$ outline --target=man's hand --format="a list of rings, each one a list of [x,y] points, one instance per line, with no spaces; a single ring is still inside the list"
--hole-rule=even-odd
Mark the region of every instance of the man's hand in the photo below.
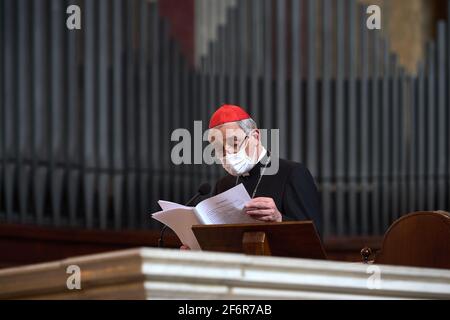
[[[180,250],[191,250],[189,246],[183,244],[180,248]]]
[[[282,216],[275,204],[272,198],[264,197],[259,197],[251,200],[244,206],[244,212],[249,215],[253,218],[261,221],[270,222],[282,222]]]

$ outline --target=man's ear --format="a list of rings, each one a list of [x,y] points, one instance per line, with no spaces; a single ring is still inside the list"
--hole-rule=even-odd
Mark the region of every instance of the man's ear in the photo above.
[[[258,144],[261,144],[260,137],[260,133],[259,129],[254,129],[251,134],[251,135],[255,140],[250,144],[256,148],[258,147]]]
[[[259,129],[254,129],[253,133],[252,133],[257,140],[259,141],[260,139],[260,133]]]

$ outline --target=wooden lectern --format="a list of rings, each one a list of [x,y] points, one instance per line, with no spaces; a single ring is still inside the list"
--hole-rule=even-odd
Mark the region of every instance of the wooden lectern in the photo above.
[[[243,253],[251,255],[266,255],[301,258],[318,259],[326,259],[326,255],[322,243],[315,227],[312,221],[298,221],[294,222],[267,223],[247,224],[198,225],[191,227],[202,250],[209,251],[213,251],[239,253]]]

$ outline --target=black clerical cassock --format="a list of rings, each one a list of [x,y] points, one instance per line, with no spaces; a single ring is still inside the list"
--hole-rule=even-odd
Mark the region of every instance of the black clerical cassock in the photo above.
[[[242,183],[251,196],[256,190],[255,197],[269,197],[273,199],[278,209],[282,215],[282,221],[309,220],[313,221],[320,235],[322,235],[322,213],[320,203],[319,194],[313,178],[308,169],[303,165],[299,163],[282,159],[279,159],[279,169],[277,173],[273,175],[263,175],[261,178],[261,170],[265,165],[264,160],[256,164],[248,174],[237,177],[228,174],[217,182],[214,191],[214,195],[221,193],[231,188],[240,183]]]

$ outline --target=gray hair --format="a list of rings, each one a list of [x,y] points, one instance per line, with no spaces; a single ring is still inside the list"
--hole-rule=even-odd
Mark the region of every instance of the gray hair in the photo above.
[[[257,125],[255,121],[252,119],[250,118],[242,120],[236,122],[246,135],[250,134],[251,131],[257,129]],[[214,135],[215,137],[214,130],[212,129],[216,129],[221,126],[221,125],[216,127],[209,130],[208,131],[208,140],[211,144],[212,138]]]
[[[253,119],[249,118],[248,119],[244,119],[239,121],[237,121],[237,123],[239,126],[245,133],[247,135],[253,130],[257,129],[257,125],[255,121]]]

